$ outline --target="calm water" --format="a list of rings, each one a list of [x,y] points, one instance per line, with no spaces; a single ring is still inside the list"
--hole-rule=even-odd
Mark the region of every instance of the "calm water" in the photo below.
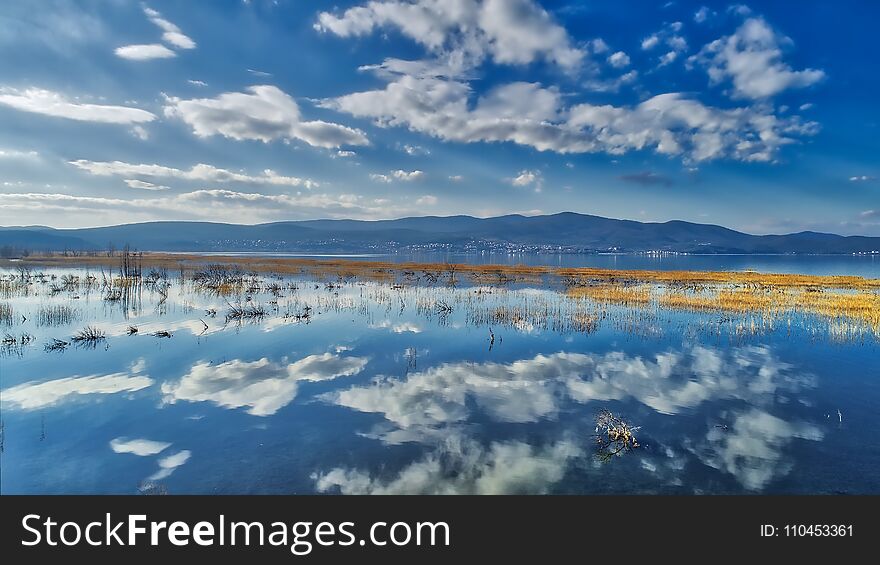
[[[167,292],[148,285],[111,301],[97,283],[91,290],[82,284],[51,293],[66,273],[86,277],[84,270],[53,270],[45,282],[0,294],[0,303],[13,311],[0,320],[0,334],[33,336],[28,344],[5,345],[0,356],[0,399],[2,403],[1,493],[135,493],[146,487],[182,493],[880,493],[880,337],[870,331],[850,340],[833,339],[816,319],[741,332],[715,315],[605,307],[590,328],[578,327],[579,311],[570,299],[552,289],[425,286],[393,287],[384,283],[350,281],[330,286],[310,278],[265,279],[259,287],[223,297],[170,275]],[[606,408],[636,426],[640,447],[603,462],[596,456],[595,417]],[[837,258],[831,263],[798,258],[803,271],[876,275],[877,263],[871,259]],[[43,349],[54,338],[66,340],[89,324],[107,333],[94,347],[71,344],[62,352]],[[728,266],[787,270],[794,258],[715,259]],[[225,316],[236,305],[261,304],[268,312],[260,320],[226,323]],[[54,306],[69,307],[70,319],[45,318]],[[171,338],[149,335],[160,330],[171,332]],[[524,315],[502,315],[515,308]]]

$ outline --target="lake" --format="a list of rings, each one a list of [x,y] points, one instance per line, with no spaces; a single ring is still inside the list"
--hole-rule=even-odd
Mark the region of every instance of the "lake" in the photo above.
[[[462,278],[454,285],[422,275],[408,280],[310,274],[244,275],[235,284],[211,284],[170,271],[146,283],[104,285],[100,269],[35,267],[24,281],[14,268],[0,269],[0,337],[0,393],[2,420],[0,492],[5,493],[119,493],[220,494],[297,493],[654,493],[687,494],[754,493],[880,493],[880,327],[817,313],[724,312],[660,307],[655,296],[647,303],[582,295],[527,279],[494,284]],[[742,269],[878,277],[878,259],[867,257],[702,257],[560,256],[559,260],[604,267],[674,269]],[[612,442],[596,420],[607,409],[628,426],[638,443]],[[71,339],[89,325],[99,339]]]

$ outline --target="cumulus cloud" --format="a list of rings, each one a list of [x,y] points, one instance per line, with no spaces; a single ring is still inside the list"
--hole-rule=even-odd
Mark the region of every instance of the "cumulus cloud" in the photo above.
[[[562,480],[570,463],[583,455],[583,449],[572,441],[564,440],[544,446],[533,446],[521,441],[494,442],[485,447],[470,439],[454,436],[446,440],[437,450],[406,466],[390,479],[382,479],[362,470],[355,470],[339,467],[313,476],[318,492],[338,491],[344,494],[481,494],[537,494],[549,492],[552,486]]]
[[[403,144],[401,148],[404,152],[411,156],[418,156],[429,155],[430,151],[427,149],[417,145]]]
[[[660,42],[660,38],[656,34],[652,34],[642,40],[641,45],[642,50],[650,50],[657,46]]]
[[[154,384],[151,378],[141,375],[130,375],[126,373],[115,373],[106,375],[74,376],[40,382],[29,382],[14,386],[3,390],[0,396],[3,403],[9,403],[23,410],[35,410],[53,406],[82,396],[99,394],[104,395],[139,391]]]
[[[426,195],[419,197],[416,201],[417,206],[435,206],[438,202],[438,197],[431,195]]]
[[[434,53],[454,53],[457,58],[479,61],[488,56],[497,64],[528,64],[540,59],[556,64],[572,71],[580,66],[586,54],[582,49],[573,46],[573,42],[564,28],[557,24],[545,10],[532,0],[459,0],[455,2],[438,2],[431,0],[416,0],[408,1],[389,0],[370,2],[361,6],[355,6],[339,14],[321,12],[315,25],[317,30],[345,37],[368,35],[377,29],[395,29]]]
[[[393,179],[394,178],[405,182],[409,182],[422,179],[425,177],[425,173],[420,170],[407,171],[403,170],[396,170],[392,172]]]
[[[788,89],[809,87],[826,77],[824,71],[815,69],[793,70],[783,59],[782,46],[791,45],[790,39],[778,33],[761,17],[748,18],[732,35],[720,38],[704,46],[697,55],[689,58],[689,64],[698,65],[706,69],[712,86],[729,81],[733,88],[732,95],[737,98],[763,99],[768,98]]]
[[[694,21],[697,23],[703,23],[715,15],[715,12],[711,10],[706,6],[702,6],[695,12],[694,17]]]
[[[519,82],[499,85],[474,101],[468,83],[444,77],[392,74],[380,75],[389,81],[384,89],[354,93],[322,101],[323,106],[364,118],[371,118],[379,128],[401,126],[445,140],[463,142],[511,142],[544,151],[563,153],[603,152],[621,154],[633,150],[652,150],[663,155],[677,155],[691,161],[729,158],[746,161],[773,161],[780,147],[795,142],[796,137],[816,134],[818,127],[814,122],[802,122],[798,116],[778,117],[765,107],[715,108],[677,93],[660,94],[633,107],[605,105],[579,104],[565,108],[559,91],[533,83]]]
[[[805,122],[796,116],[781,118],[761,107],[749,107],[721,109],[708,106],[677,93],[669,93],[653,97],[632,108],[580,104],[570,108],[568,124],[592,135],[588,149],[603,150],[612,154],[621,154],[630,150],[651,148],[657,153],[669,155],[682,155],[686,160],[696,162],[722,158],[729,158],[745,161],[772,161],[781,147],[795,142],[797,136],[815,135],[819,126],[814,122]]]
[[[107,162],[83,160],[73,160],[70,164],[93,175],[102,176],[139,176],[159,178],[175,178],[190,181],[212,183],[226,183],[233,182],[250,184],[297,187],[301,186],[310,189],[320,186],[316,182],[303,178],[281,175],[270,169],[266,169],[259,175],[254,175],[232,171],[200,163],[186,170],[155,164],[135,164],[118,161]],[[139,184],[142,182],[137,180],[138,186],[134,186],[126,180],[134,188],[148,188]]]
[[[0,104],[22,111],[80,121],[129,125],[153,121],[157,117],[149,112],[141,109],[123,106],[91,104],[72,101],[61,93],[39,88],[28,88],[23,90],[7,87],[0,87]]]
[[[608,57],[607,60],[610,65],[616,68],[622,68],[628,66],[630,63],[630,58],[625,52],[621,51],[617,51]]]
[[[226,408],[237,408],[246,407],[249,414],[260,416],[272,415],[292,401],[296,396],[300,382],[328,380],[360,373],[369,359],[362,357],[345,357],[329,353],[312,355],[290,364],[272,362],[267,357],[251,362],[236,360],[214,365],[206,362],[196,363],[180,381],[164,383],[161,388],[165,402],[172,403],[180,401],[200,402],[209,401]]]
[[[303,121],[298,104],[287,94],[275,86],[267,85],[250,86],[246,93],[232,92],[224,93],[215,98],[207,98],[186,100],[167,96],[164,111],[167,117],[180,119],[192,127],[196,136],[203,137],[218,135],[237,140],[256,140],[268,143],[275,140],[299,140],[316,147],[337,148],[343,145],[369,145],[365,132],[338,124],[322,121]]]
[[[140,456],[150,456],[158,454],[171,446],[171,443],[157,441],[146,439],[131,439],[121,437],[110,440],[110,447],[116,453],[128,453]]]
[[[521,187],[530,186],[540,187],[542,180],[542,176],[540,171],[524,170],[518,173],[517,176],[513,177],[510,181],[513,186]]]

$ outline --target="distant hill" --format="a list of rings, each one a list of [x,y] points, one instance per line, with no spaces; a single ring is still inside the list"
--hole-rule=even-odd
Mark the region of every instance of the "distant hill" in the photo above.
[[[116,249],[128,244],[140,250],[163,251],[277,251],[304,252],[379,252],[417,250],[563,252],[633,252],[662,251],[700,253],[815,253],[840,254],[880,251],[880,237],[844,236],[812,232],[758,236],[743,233],[719,226],[678,221],[652,223],[612,219],[573,212],[538,216],[509,215],[487,218],[464,216],[439,217],[431,216],[375,221],[347,220],[316,220],[245,225],[204,222],[152,222],[82,229],[55,229],[39,226],[0,229],[0,247],[9,246],[37,251],[70,249],[83,250],[105,250],[111,243]]]

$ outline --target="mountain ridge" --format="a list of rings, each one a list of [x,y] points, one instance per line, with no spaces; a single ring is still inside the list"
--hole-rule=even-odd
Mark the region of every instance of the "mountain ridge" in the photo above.
[[[0,247],[26,249],[30,251],[99,250],[128,244],[140,250],[165,251],[364,252],[419,251],[508,251],[578,253],[607,252],[635,253],[656,251],[686,253],[850,254],[880,252],[880,237],[848,236],[809,231],[786,234],[752,235],[714,224],[702,224],[678,220],[655,222],[615,219],[572,212],[533,216],[514,214],[484,218],[465,215],[443,216],[414,216],[388,220],[325,219],[244,224],[192,221],[155,221],[97,227],[59,229],[41,226],[0,226]]]

